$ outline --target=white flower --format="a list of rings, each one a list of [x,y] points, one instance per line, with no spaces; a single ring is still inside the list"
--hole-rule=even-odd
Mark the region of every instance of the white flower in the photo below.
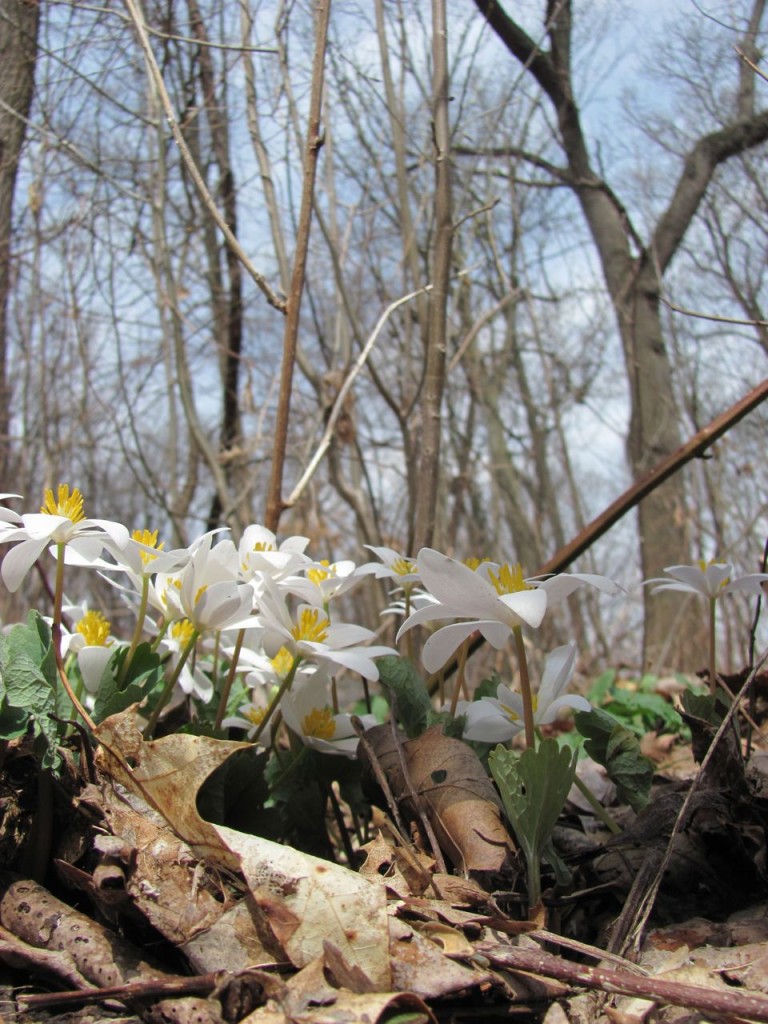
[[[191,550],[186,548],[163,550],[163,543],[158,541],[158,531],[144,530],[133,530],[125,545],[121,549],[112,545],[106,545],[116,562],[97,561],[96,567],[108,571],[123,571],[127,573],[136,587],[141,590],[141,580],[160,572],[168,573],[178,572],[191,557]]]
[[[252,585],[235,580],[236,566],[234,558],[234,546],[226,543],[212,547],[213,534],[208,532],[190,547],[191,556],[176,580],[171,582],[160,573],[156,585],[161,579],[165,584],[163,596],[171,618],[186,617],[200,633],[253,624],[252,614],[254,595]]]
[[[377,578],[391,579],[404,589],[408,591],[422,582],[414,560],[388,547],[380,547],[369,545],[364,546],[371,551],[380,559],[379,563],[373,562],[363,564],[356,569],[356,575],[373,575]]]
[[[351,724],[351,714],[334,714],[330,705],[326,688],[309,683],[291,689],[281,700],[280,709],[284,720],[289,729],[301,738],[306,745],[323,752],[355,757],[358,742],[358,738]],[[369,728],[378,723],[374,715],[364,714],[359,717],[364,728]]]
[[[430,548],[420,550],[416,564],[423,584],[436,600],[434,604],[419,608],[408,617],[399,630],[398,637],[415,625],[444,618],[460,618],[466,620],[439,628],[425,643],[422,654],[423,663],[428,672],[436,672],[446,663],[465,639],[477,630],[497,650],[504,646],[512,630],[522,625],[538,628],[549,605],[556,604],[582,585],[590,585],[614,595],[621,589],[605,577],[589,574],[561,574],[545,579],[524,579],[519,565],[480,563],[475,570]]]
[[[304,553],[310,539],[302,536],[290,536],[278,545],[276,535],[265,527],[258,524],[252,524],[245,528],[238,547],[239,567],[244,579],[249,580],[255,576],[268,576],[273,579],[280,579],[297,571],[310,560]]]
[[[12,522],[4,516],[3,522],[11,527],[0,530],[0,543],[14,542],[14,547],[4,555],[2,567],[2,577],[9,590],[15,592],[34,563],[48,546],[65,546],[65,562],[75,557],[79,564],[89,564],[98,558],[109,540],[118,548],[124,547],[129,538],[129,531],[121,524],[107,520],[86,518],[83,509],[83,499],[79,490],[75,489],[70,493],[68,485],[63,484],[58,487],[56,498],[50,489],[45,492],[44,503],[40,512],[23,514],[20,518],[20,525],[13,526]]]
[[[281,586],[307,603],[321,607],[327,606],[329,602],[359,583],[360,577],[355,574],[355,563],[350,560],[344,560],[333,563],[326,560],[318,562],[309,562],[301,568],[302,576],[291,575],[281,580]]]
[[[485,697],[473,702],[459,702],[455,714],[467,716],[463,735],[466,740],[492,743],[508,741],[523,728],[524,709],[521,695],[502,684],[498,687],[496,697]],[[534,725],[547,725],[555,720],[561,708],[566,706],[580,710],[590,710],[590,703],[582,696],[562,693],[571,681],[575,665],[576,644],[567,644],[552,651],[546,658],[540,686],[534,697]]]
[[[654,578],[644,581],[644,585],[653,585],[652,594],[664,591],[678,591],[695,594],[711,601],[715,600],[724,595],[735,592],[744,592],[759,595],[768,581],[768,574],[762,573],[749,574],[739,577],[733,578],[733,565],[716,561],[705,562],[703,560],[694,565],[678,565],[664,568],[664,572],[671,578]]]
[[[395,654],[392,648],[380,645],[365,645],[376,636],[372,631],[357,625],[332,622],[323,610],[306,604],[301,604],[293,617],[280,590],[269,578],[265,578],[259,596],[259,621],[265,630],[264,647],[268,655],[284,647],[294,656],[314,661],[329,662],[351,669],[369,680],[378,680],[379,674],[374,659],[381,656]]]
[[[104,673],[117,648],[116,641],[111,632],[111,624],[99,610],[88,609],[83,605],[69,605],[62,610],[76,624],[74,632],[62,631],[62,656],[66,657],[70,653],[75,654],[85,690],[93,696],[98,692]]]
[[[247,739],[252,739],[261,726],[270,702],[275,692],[274,688],[259,685],[251,689],[251,700],[238,707],[238,714],[224,718],[221,723],[223,729],[234,728],[246,730]],[[265,731],[259,736],[258,744],[266,746],[271,742],[269,732]]]
[[[189,619],[178,619],[170,625],[160,641],[160,649],[170,654],[169,665],[167,671],[173,672],[195,634],[195,627]],[[186,695],[191,695],[206,703],[210,702],[214,691],[213,682],[200,668],[193,658],[187,657],[177,681],[178,688]]]

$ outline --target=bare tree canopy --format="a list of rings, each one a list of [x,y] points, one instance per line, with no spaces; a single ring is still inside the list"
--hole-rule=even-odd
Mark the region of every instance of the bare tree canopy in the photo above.
[[[0,429],[4,437],[4,489],[34,494],[64,478],[98,496],[103,514],[159,529],[171,543],[185,543],[201,529],[228,526],[237,536],[254,521],[309,535],[332,556],[355,557],[363,545],[387,545],[410,554],[427,544],[456,555],[516,559],[531,573],[546,565],[632,482],[644,477],[767,377],[768,198],[763,167],[768,118],[761,62],[767,33],[763,0],[742,0],[650,16],[630,0],[606,6],[560,0],[465,4],[337,0],[317,5],[241,0],[130,1],[117,7],[7,0],[0,10]],[[617,574],[628,588],[676,563],[722,555],[749,572],[758,567],[766,531],[765,410],[758,406],[708,452],[645,496],[635,521],[626,517],[579,557],[579,568]],[[551,631],[575,633],[595,663],[624,660],[654,669],[698,667],[701,639],[687,608],[659,597],[645,603],[644,622],[606,611],[587,595]],[[748,608],[741,604],[724,624],[735,650]],[[363,610],[375,625],[380,607]]]

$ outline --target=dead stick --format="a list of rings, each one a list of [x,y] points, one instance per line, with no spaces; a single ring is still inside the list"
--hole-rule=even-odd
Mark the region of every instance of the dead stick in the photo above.
[[[215,972],[207,974],[162,981],[143,981],[102,988],[91,988],[59,992],[53,992],[34,995],[20,995],[16,997],[26,1011],[48,1007],[101,1002],[107,1000],[115,1000],[123,1002],[138,999],[159,998],[193,994],[206,995],[213,991],[227,972]]]
[[[602,513],[588,524],[574,539],[564,546],[537,572],[538,576],[562,571],[637,504],[692,459],[703,454],[714,442],[768,398],[768,377],[743,398],[730,407],[635,482]]]
[[[587,550],[628,512],[693,458],[702,456],[708,447],[768,398],[768,377],[743,398],[730,407],[635,482],[598,516],[585,526],[576,537],[559,549],[551,559],[536,572],[535,576],[543,576],[564,571],[576,558]],[[473,654],[485,641],[479,633],[473,633],[468,652]],[[446,666],[445,673],[450,674],[458,668],[455,660]]]
[[[589,967],[564,960],[546,952],[515,947],[501,947],[489,948],[479,947],[477,952],[494,966],[509,970],[517,970],[557,979],[574,985],[619,995],[628,995],[714,1014],[734,1014],[768,1024],[768,998],[762,995],[731,991],[724,991],[663,979],[657,976],[638,976],[627,971],[605,967]]]
[[[109,1000],[124,1001],[163,998],[196,994],[207,995],[220,989],[229,979],[246,975],[250,972],[284,971],[288,964],[273,962],[258,965],[236,974],[223,970],[194,976],[157,980],[138,981],[104,988],[89,988],[32,995],[18,995],[17,1000],[24,1010],[40,1009],[52,1006],[95,1003]]]

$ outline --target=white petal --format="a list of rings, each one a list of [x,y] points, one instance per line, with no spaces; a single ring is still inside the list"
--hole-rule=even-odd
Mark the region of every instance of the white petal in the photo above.
[[[460,617],[461,613],[447,607],[441,603],[432,603],[424,606],[413,611],[400,627],[396,636],[396,640],[399,640],[403,634],[415,626],[423,623],[446,618]]]
[[[425,668],[430,674],[436,672],[444,666],[450,659],[462,642],[478,629],[478,622],[471,620],[445,626],[438,630],[426,641],[422,653],[422,661]]]
[[[463,735],[465,739],[475,742],[502,743],[508,741],[522,729],[522,723],[518,724],[510,720],[496,704],[484,698],[473,703],[466,712],[466,723]]]
[[[721,593],[727,593],[736,591],[757,594],[761,594],[765,592],[765,587],[768,582],[768,574],[750,574],[737,578],[722,588]]]
[[[96,519],[87,520],[88,522],[97,526],[106,533],[119,548],[124,548],[130,540],[130,532],[123,524],[108,520]]]
[[[360,674],[369,681],[376,681],[379,677],[379,672],[377,667],[365,648],[351,648],[320,653],[317,655],[326,660],[332,661]]]
[[[361,644],[375,637],[375,633],[367,628],[353,624],[339,623],[329,626],[326,642],[328,646],[334,649]]]
[[[678,565],[676,566],[665,567],[664,571],[676,581],[683,584],[684,588],[673,588],[676,589],[686,589],[692,592],[697,593],[705,597],[710,597],[704,572],[698,566],[686,565]],[[668,586],[667,589],[673,589]]]
[[[25,530],[31,540],[50,540],[56,531],[66,526],[74,527],[72,521],[67,517],[42,513],[27,513],[22,516]]]
[[[19,587],[34,563],[46,547],[47,538],[42,539],[31,539],[20,542],[5,553],[2,563],[2,577],[9,591],[14,593]]]
[[[551,723],[555,720],[560,709],[567,706],[577,710],[590,711],[592,706],[583,696],[572,694],[566,694],[553,701],[543,712],[539,718],[538,714],[534,716],[536,723],[542,725]]]
[[[544,617],[549,601],[549,593],[542,588],[535,588],[501,595],[499,599],[502,604],[511,611],[516,618],[533,628],[538,628]]]
[[[462,563],[432,549],[424,548],[417,555],[417,567],[424,585],[443,605],[456,610],[450,613],[481,619],[490,619],[499,617],[498,596],[492,585],[475,572]]]
[[[538,706],[543,711],[561,694],[568,684],[573,674],[576,657],[576,646],[573,642],[559,647],[555,649],[547,655],[538,694]]]
[[[105,670],[114,652],[114,648],[99,646],[84,646],[78,653],[78,663],[83,679],[84,686],[89,693],[93,694],[97,693]]]
[[[606,577],[596,574],[575,573],[571,574],[562,573],[540,582],[538,586],[547,591],[551,603],[558,603],[566,598],[577,589],[584,585],[589,585],[607,594],[614,595],[622,591],[619,585]]]

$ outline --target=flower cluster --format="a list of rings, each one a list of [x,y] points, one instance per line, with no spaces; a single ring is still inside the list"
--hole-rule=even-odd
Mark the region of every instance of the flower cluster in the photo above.
[[[151,663],[162,675],[147,707],[146,735],[150,737],[170,705],[186,701],[193,712],[216,707],[214,728],[239,730],[255,743],[270,746],[283,726],[296,741],[324,752],[354,755],[357,744],[356,723],[339,705],[339,690],[354,694],[354,677],[362,677],[367,701],[367,684],[379,678],[378,658],[398,652],[378,642],[374,631],[340,617],[341,599],[368,576],[391,584],[394,603],[387,610],[404,616],[396,638],[412,643],[414,627],[427,626],[420,658],[427,673],[441,677],[450,661],[457,672],[449,711],[462,718],[466,740],[507,743],[523,732],[528,747],[534,745],[540,729],[553,721],[563,708],[589,710],[586,698],[565,692],[573,677],[577,653],[572,643],[549,652],[537,687],[529,677],[523,630],[538,630],[550,610],[583,586],[615,598],[622,588],[602,575],[561,573],[545,577],[526,577],[518,564],[480,560],[464,563],[426,547],[413,558],[388,547],[369,547],[376,560],[363,564],[312,558],[306,536],[279,539],[263,525],[250,525],[236,544],[226,529],[207,532],[185,547],[166,549],[154,530],[129,531],[122,523],[87,517],[82,493],[63,484],[45,493],[40,511],[18,514],[0,503],[0,543],[4,548],[1,571],[5,586],[15,592],[47,549],[56,561],[52,633],[65,687],[73,676],[72,698],[87,720],[106,684],[121,691]],[[647,581],[654,589],[692,592],[708,600],[712,614],[718,598],[734,592],[760,593],[768,583],[768,573],[735,579],[730,564],[668,567],[665,577]],[[134,614],[134,630],[128,641],[117,636],[101,611],[67,602],[63,583],[67,565],[97,570]],[[516,672],[491,695],[471,701],[464,679],[464,666],[475,638],[482,638],[499,651],[510,645],[516,653]],[[364,728],[374,723],[369,704],[360,718]],[[20,496],[3,494],[0,502],[16,501]],[[714,640],[710,666],[715,680]]]
[[[7,546],[0,569],[6,588],[16,592],[39,557],[48,549],[55,559],[57,577],[52,621],[63,668],[77,679],[72,698],[92,709],[103,682],[111,674],[118,684],[130,678],[132,660],[142,642],[149,645],[165,667],[165,689],[150,715],[146,735],[151,735],[168,703],[191,697],[202,706],[220,697],[219,727],[243,728],[255,741],[267,742],[266,724],[280,716],[292,733],[308,745],[330,752],[353,754],[358,740],[347,714],[339,712],[336,695],[337,674],[351,671],[372,682],[379,678],[375,659],[395,650],[375,642],[374,631],[339,620],[334,602],[361,579],[353,562],[314,561],[306,553],[308,538],[292,536],[280,543],[272,532],[257,524],[247,528],[237,546],[223,530],[207,532],[185,548],[165,550],[156,533],[140,529],[131,534],[123,524],[87,517],[81,492],[62,484],[56,492],[46,491],[40,512],[18,514],[0,505],[0,544]],[[129,643],[113,635],[110,623],[100,611],[68,603],[64,591],[64,567],[74,565],[98,570],[135,612],[135,630]],[[237,715],[225,714],[233,680],[239,674],[251,697]],[[374,721],[363,715],[364,726]],[[5,494],[2,500],[19,498]]]

